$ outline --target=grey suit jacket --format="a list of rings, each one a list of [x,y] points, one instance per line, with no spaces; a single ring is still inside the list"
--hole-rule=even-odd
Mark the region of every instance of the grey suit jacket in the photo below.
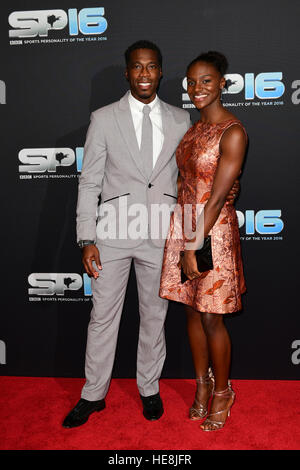
[[[91,120],[86,139],[82,169],[79,179],[77,210],[77,240],[97,240],[103,244],[119,247],[133,247],[138,245],[144,240],[135,236],[140,232],[142,237],[149,233],[154,243],[159,246],[164,245],[166,234],[164,230],[153,228],[153,223],[157,225],[157,217],[150,217],[151,211],[155,207],[154,214],[158,211],[161,204],[169,208],[176,203],[177,191],[177,179],[178,171],[175,158],[175,151],[181,139],[191,125],[190,116],[188,112],[170,105],[160,100],[164,138],[163,147],[159,155],[149,180],[145,175],[137,141],[129,105],[127,92],[119,101],[94,111],[91,115]],[[169,215],[164,212],[160,218],[164,220],[164,227],[169,225]],[[144,220],[146,211],[148,215],[148,222]],[[101,195],[101,203],[98,208],[99,195]],[[141,214],[141,204],[145,209]]]

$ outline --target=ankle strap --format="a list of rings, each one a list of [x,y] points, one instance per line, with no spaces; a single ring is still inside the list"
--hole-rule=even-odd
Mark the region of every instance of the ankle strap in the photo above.
[[[218,392],[219,391],[214,391],[214,395],[217,396],[221,397],[226,395],[227,394],[229,393],[227,392],[232,392],[232,390],[230,381],[228,382],[228,386],[227,388],[223,390]]]
[[[202,384],[207,384],[211,382],[212,380],[214,383],[214,377],[211,368],[209,368],[207,374],[203,375],[205,376],[196,377],[196,382]]]

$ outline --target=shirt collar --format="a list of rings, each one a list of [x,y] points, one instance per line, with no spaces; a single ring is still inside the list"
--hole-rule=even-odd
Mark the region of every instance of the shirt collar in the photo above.
[[[131,92],[129,92],[128,99],[130,106],[135,110],[142,112],[143,108],[145,105],[144,103],[138,100],[133,96]],[[159,105],[159,99],[157,95],[156,95],[153,101],[152,101],[147,105],[151,107],[151,111]]]

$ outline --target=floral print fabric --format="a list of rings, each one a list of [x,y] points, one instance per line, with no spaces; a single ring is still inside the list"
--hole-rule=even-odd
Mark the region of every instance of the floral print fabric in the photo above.
[[[193,208],[197,204],[205,204],[209,198],[220,156],[219,145],[222,136],[226,129],[235,124],[240,125],[247,134],[241,122],[235,119],[231,119],[218,124],[210,124],[199,121],[189,129],[178,146],[176,153],[176,158],[181,178],[181,182],[178,194],[178,204],[171,217],[169,233],[165,245],[161,278],[160,297],[184,303],[201,312],[225,314],[237,311],[242,308],[241,295],[246,290],[242,263],[238,222],[234,206],[229,204],[225,203],[214,226],[210,232],[212,246],[213,270],[201,273],[200,277],[182,284],[179,265],[180,251],[184,249],[186,240],[182,234],[184,230],[181,213],[185,204]],[[191,227],[195,230],[195,219]]]

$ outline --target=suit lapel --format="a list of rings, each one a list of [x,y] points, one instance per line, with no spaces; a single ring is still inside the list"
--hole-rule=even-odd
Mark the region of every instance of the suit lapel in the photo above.
[[[115,114],[118,125],[123,138],[127,146],[131,156],[138,169],[146,181],[147,179],[145,175],[141,158],[132,118],[132,117],[128,100],[128,96],[129,92],[128,91],[118,103],[115,109]]]
[[[162,168],[167,162],[171,157],[173,153],[173,149],[170,148],[172,141],[170,137],[172,136],[172,130],[174,127],[174,123],[173,116],[167,104],[160,100],[161,112],[163,133],[164,135],[164,140],[162,148],[152,172],[151,179],[155,178]]]
[[[129,92],[127,92],[117,104],[115,110],[115,115],[120,131],[132,158],[139,171],[145,180],[148,181],[147,177],[144,170],[133,123],[132,117],[128,100],[128,96]],[[174,127],[174,121],[173,116],[167,104],[160,100],[163,134],[164,132],[164,140],[162,148],[152,172],[150,179],[154,179],[173,154],[174,139],[171,139],[172,135],[172,130]]]

